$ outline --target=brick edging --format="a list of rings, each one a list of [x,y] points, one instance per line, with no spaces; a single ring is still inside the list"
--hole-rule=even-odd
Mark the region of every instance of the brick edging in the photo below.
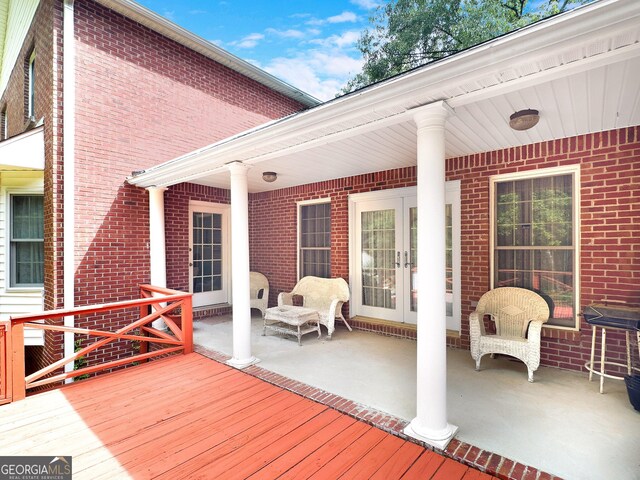
[[[435,449],[431,446],[404,434],[404,428],[410,423],[403,419],[298,381],[289,378],[255,365],[251,365],[241,371],[261,380],[322,404],[330,407],[344,414],[403,439],[420,445],[461,463],[503,480],[561,480],[561,478],[496,454],[479,448],[454,438],[444,451]],[[194,345],[194,351],[215,361],[225,364],[231,356],[198,345]]]

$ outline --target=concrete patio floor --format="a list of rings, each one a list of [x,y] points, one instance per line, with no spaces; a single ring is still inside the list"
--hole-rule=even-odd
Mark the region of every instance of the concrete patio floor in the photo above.
[[[605,381],[605,394],[599,394],[597,381],[589,383],[586,374],[542,367],[536,372],[534,384],[527,383],[525,364],[505,358],[483,358],[481,372],[476,372],[468,351],[448,349],[448,421],[461,427],[455,438],[480,448],[567,479],[640,479],[640,414],[630,406],[623,382],[612,380]],[[337,327],[332,340],[327,340],[325,329],[320,340],[313,334],[305,335],[300,348],[295,338],[270,334],[262,337],[262,321],[258,314],[252,317],[252,349],[262,368],[327,391],[409,421],[415,416],[416,342]],[[194,340],[197,345],[228,355],[232,353],[232,326],[230,315],[195,321]]]

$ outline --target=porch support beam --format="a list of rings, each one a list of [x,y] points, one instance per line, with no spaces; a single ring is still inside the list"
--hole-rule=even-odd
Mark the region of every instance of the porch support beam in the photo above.
[[[418,439],[440,449],[444,449],[457,431],[457,427],[448,423],[446,399],[446,273],[445,244],[445,124],[451,109],[443,100],[414,110],[414,120],[417,126],[417,246],[418,254],[417,291],[418,307],[417,330],[417,415],[405,429],[405,434]]]
[[[248,192],[247,173],[250,167],[240,162],[234,162],[227,165],[230,173],[231,206],[232,272],[232,298],[233,312],[232,316],[233,332],[233,356],[227,363],[231,366],[242,369],[260,361],[251,355],[251,323],[250,290],[249,234],[248,211]]]
[[[157,187],[153,186],[147,188],[149,195],[149,238],[150,260],[150,283],[154,286],[166,288],[166,245],[164,197],[165,187]],[[161,318],[152,323],[153,328],[160,330],[166,330],[167,326]]]

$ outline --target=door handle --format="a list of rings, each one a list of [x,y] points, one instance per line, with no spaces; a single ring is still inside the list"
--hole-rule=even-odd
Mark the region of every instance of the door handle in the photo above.
[[[398,269],[401,265],[401,255],[400,251],[397,251],[397,257],[396,264],[395,264]]]
[[[408,252],[406,251],[405,250],[404,255],[405,260],[404,267],[406,268],[410,266],[411,265],[408,259]]]

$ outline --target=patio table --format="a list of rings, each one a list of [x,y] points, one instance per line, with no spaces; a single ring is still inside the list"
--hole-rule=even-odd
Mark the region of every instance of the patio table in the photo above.
[[[263,336],[266,335],[267,329],[271,330],[277,333],[296,336],[298,339],[298,343],[301,347],[301,336],[316,331],[318,332],[318,338],[321,334],[318,311],[311,309],[297,306],[283,305],[266,309],[264,320],[264,327]]]

